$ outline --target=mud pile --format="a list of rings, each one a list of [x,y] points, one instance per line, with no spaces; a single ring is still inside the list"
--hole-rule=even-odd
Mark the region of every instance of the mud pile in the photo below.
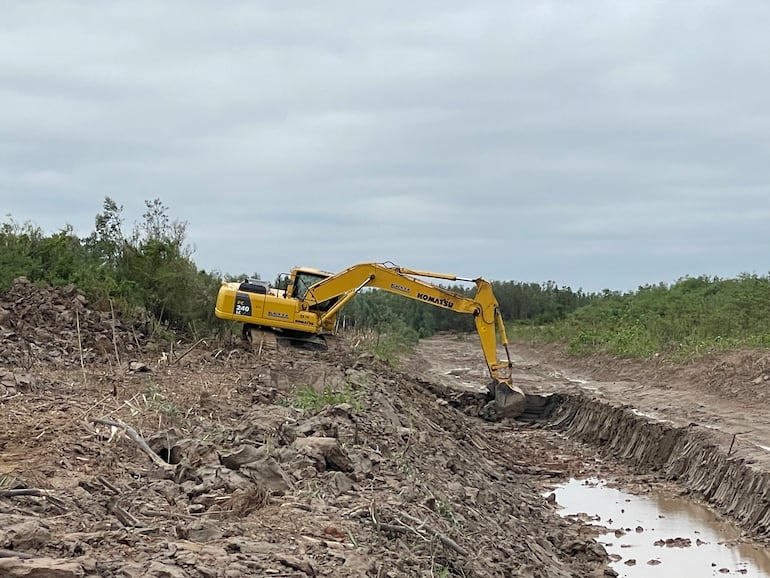
[[[105,363],[110,359],[114,363],[117,356],[135,352],[142,335],[123,323],[119,317],[110,312],[96,311],[88,307],[88,301],[73,285],[55,288],[37,286],[21,276],[7,290],[0,292],[0,367],[15,368],[29,368],[36,364],[71,366],[87,363]]]
[[[344,348],[332,354],[282,349],[260,355],[241,347],[192,351],[183,364],[153,364],[146,372],[130,374],[99,362],[99,355],[110,356],[112,319],[98,314],[81,325],[81,336],[94,356],[88,376],[68,363],[38,364],[29,369],[40,385],[0,400],[0,576],[211,578],[272,575],[278,576],[401,577],[430,576],[504,577],[510,575],[557,578],[612,575],[604,549],[572,522],[560,518],[542,496],[542,480],[555,474],[539,466],[549,453],[526,425],[488,423],[463,413],[416,379]],[[75,354],[69,322],[38,327],[16,305],[12,328],[21,351],[36,344],[54,361]],[[54,306],[67,299],[62,317],[83,305],[76,293],[62,290],[50,298]],[[16,284],[16,293],[33,290]],[[106,331],[107,347],[98,353]]]

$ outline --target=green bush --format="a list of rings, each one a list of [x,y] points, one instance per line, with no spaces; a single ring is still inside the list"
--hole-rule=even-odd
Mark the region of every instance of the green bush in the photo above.
[[[25,276],[35,283],[56,286],[74,284],[85,293],[94,307],[106,310],[113,306],[125,314],[143,317],[176,331],[208,331],[214,323],[213,307],[220,281],[219,276],[199,270],[191,258],[192,251],[186,243],[186,223],[171,220],[166,206],[158,199],[145,202],[146,210],[141,221],[135,224],[130,235],[123,232],[122,208],[107,196],[102,212],[96,215],[94,231],[84,239],[76,236],[71,226],[67,225],[57,233],[48,235],[31,223],[19,224],[10,219],[0,227],[0,287],[8,287],[15,277]]]
[[[571,353],[578,355],[601,351],[622,357],[646,358],[658,354],[664,354],[676,358],[699,355],[740,347],[770,347],[770,277],[744,274],[735,279],[723,279],[706,277],[684,278],[669,286],[663,284],[640,287],[637,291],[622,295],[608,292],[588,305],[578,309],[562,320],[556,321],[542,328],[511,327],[511,336],[538,341],[561,341],[567,344]]]
[[[332,388],[326,387],[323,391],[319,392],[308,386],[300,387],[297,389],[291,402],[292,406],[300,409],[317,412],[327,407],[345,403],[349,405],[355,410],[360,409],[360,403],[361,391],[354,391],[350,385],[346,384],[344,388],[336,390]]]

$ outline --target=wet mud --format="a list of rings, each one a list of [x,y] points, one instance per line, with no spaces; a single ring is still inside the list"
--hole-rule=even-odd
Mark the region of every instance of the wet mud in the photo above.
[[[649,491],[642,495],[626,492],[611,481],[595,479],[580,480],[572,479],[555,487],[551,498],[558,504],[561,515],[578,520],[597,528],[597,539],[608,551],[614,568],[620,576],[631,578],[678,578],[682,576],[717,576],[725,574],[735,574],[752,578],[770,578],[770,552],[758,546],[741,542],[741,532],[733,525],[724,521],[709,508],[685,498],[672,496],[658,491]]]
[[[561,395],[557,406],[548,419],[549,426],[576,440],[592,445],[602,454],[619,460],[641,473],[653,473],[663,479],[675,482],[682,490],[703,501],[734,521],[744,530],[756,538],[763,539],[770,537],[770,510],[767,498],[770,493],[770,473],[754,465],[753,460],[725,451],[724,434],[694,423],[684,426],[676,426],[642,414],[632,407],[599,400],[586,394]]]
[[[576,477],[605,476],[616,479],[632,494],[658,493],[674,501],[682,499],[694,507],[704,504],[710,513],[735,530],[735,548],[755,549],[764,554],[770,539],[770,433],[768,397],[762,392],[768,371],[766,352],[741,352],[675,365],[656,360],[646,362],[600,359],[576,360],[553,348],[535,349],[525,344],[513,345],[514,359],[514,380],[528,395],[528,408],[518,420],[559,434],[563,440],[556,451],[566,452],[572,442],[581,446],[570,450],[575,456],[583,452],[584,461],[570,470]],[[472,346],[445,335],[421,344],[424,373],[439,383],[462,390],[466,398],[475,395],[473,383],[483,380],[484,367],[474,360]],[[744,574],[750,567],[733,565],[735,573]],[[475,414],[473,402],[463,410]]]

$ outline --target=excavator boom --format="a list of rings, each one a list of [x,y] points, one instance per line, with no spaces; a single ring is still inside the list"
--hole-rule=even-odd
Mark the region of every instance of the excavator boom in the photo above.
[[[376,263],[366,263],[355,265],[312,286],[308,291],[306,298],[311,309],[313,303],[323,302],[335,297],[349,293],[351,287],[357,287],[356,291],[366,287],[377,288],[446,309],[473,315],[487,365],[493,378],[497,380],[510,381],[511,358],[504,361],[497,360],[497,344],[498,336],[507,353],[507,338],[497,302],[490,283],[480,278],[474,279],[460,278],[453,275],[413,270]],[[476,295],[472,298],[462,295],[445,288],[426,282],[418,277],[434,278],[451,281],[464,281],[476,283]],[[339,310],[335,307],[323,314],[321,318],[335,314]],[[340,308],[344,304],[345,297],[339,301]]]

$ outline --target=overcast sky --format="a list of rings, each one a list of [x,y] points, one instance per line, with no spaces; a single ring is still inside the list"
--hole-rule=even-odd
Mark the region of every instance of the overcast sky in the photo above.
[[[770,2],[617,0],[442,2],[163,2],[159,1],[99,2],[3,1],[0,19],[0,217],[33,222],[51,233],[68,224],[88,235],[107,195],[123,205],[127,231],[142,213],[145,199],[161,198],[173,218],[185,221],[198,267],[232,273],[257,272],[268,280],[298,264],[336,271],[361,261],[391,261],[406,267],[503,280],[547,281],[593,290],[622,289],[699,274],[733,276],[742,272],[769,273],[770,245]]]

